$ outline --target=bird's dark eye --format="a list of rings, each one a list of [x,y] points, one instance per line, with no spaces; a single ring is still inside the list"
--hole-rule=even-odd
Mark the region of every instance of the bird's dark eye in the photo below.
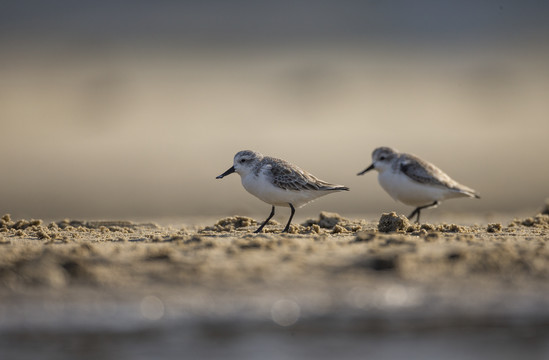
[[[383,161],[387,158],[384,156],[380,156],[379,160],[382,161]]]
[[[246,159],[242,159],[241,158],[240,163],[245,163],[246,161]]]

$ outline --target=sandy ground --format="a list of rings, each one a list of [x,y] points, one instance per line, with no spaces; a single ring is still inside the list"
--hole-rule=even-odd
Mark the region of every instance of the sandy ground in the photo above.
[[[252,233],[258,225],[254,219],[243,217],[224,218],[209,226],[177,228],[125,221],[63,221],[46,224],[39,220],[12,220],[8,214],[1,219],[0,292],[5,327],[23,321],[33,322],[33,318],[10,310],[24,303],[94,303],[100,314],[102,304],[109,302],[140,302],[141,317],[154,320],[175,315],[234,317],[271,317],[274,322],[286,326],[305,318],[345,312],[384,313],[420,313],[454,318],[457,313],[469,316],[519,315],[529,317],[542,313],[544,321],[549,321],[547,310],[549,303],[549,215],[541,213],[533,217],[515,220],[507,224],[495,223],[467,226],[450,223],[411,225],[406,218],[393,213],[383,214],[378,222],[345,219],[336,214],[323,212],[316,218],[292,226],[290,234],[280,234],[283,225],[273,221],[261,235]]]
[[[3,215],[0,225],[0,349],[11,359],[25,359],[43,355],[50,359],[95,358],[109,354],[121,359],[179,358],[183,351],[201,358],[251,359],[267,349],[270,359],[301,356],[319,359],[361,357],[367,350],[388,358],[445,358],[454,359],[487,357],[541,359],[549,355],[549,247],[549,206],[537,215],[502,223],[490,223],[477,216],[477,225],[459,225],[445,221],[435,224],[410,224],[404,216],[393,213],[381,214],[379,221],[352,220],[324,211],[317,217],[292,226],[289,234],[280,234],[284,224],[272,221],[261,234],[254,234],[257,220],[239,216],[224,218],[205,226],[171,227],[125,221],[62,221],[46,223],[40,220],[18,220]]]

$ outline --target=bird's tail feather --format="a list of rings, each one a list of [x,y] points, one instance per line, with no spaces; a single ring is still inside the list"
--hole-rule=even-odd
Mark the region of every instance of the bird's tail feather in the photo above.
[[[325,190],[331,190],[344,191],[348,191],[350,190],[349,187],[343,186],[329,186],[331,187],[326,187]]]

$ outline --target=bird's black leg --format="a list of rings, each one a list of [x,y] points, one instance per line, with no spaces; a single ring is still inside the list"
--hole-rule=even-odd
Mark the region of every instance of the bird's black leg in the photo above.
[[[295,213],[295,209],[293,205],[290,202],[289,205],[291,209],[291,214],[287,224],[283,231],[284,232],[288,232],[289,230],[290,225],[292,220]]]
[[[260,226],[255,232],[256,233],[260,233],[264,227],[273,216],[274,216],[275,212],[275,207],[273,204],[272,209],[270,215],[268,217]]]
[[[409,218],[410,220],[414,217],[413,216],[417,214],[417,221],[415,222],[419,223],[419,214],[421,209],[422,208],[418,207],[414,209],[412,213],[408,216],[408,220]]]
[[[412,219],[412,218],[416,213],[417,215],[416,223],[420,224],[420,212],[421,210],[433,207],[436,207],[439,203],[438,201],[434,201],[433,203],[428,205],[417,207],[408,217],[408,219]]]

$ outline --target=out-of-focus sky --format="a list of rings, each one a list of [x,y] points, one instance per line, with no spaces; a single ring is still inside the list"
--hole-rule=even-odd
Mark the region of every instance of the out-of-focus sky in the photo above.
[[[355,174],[370,164],[370,154],[375,147],[385,145],[416,154],[438,165],[456,179],[481,192],[481,201],[464,199],[448,201],[439,210],[478,212],[512,212],[538,208],[549,195],[549,140],[549,2],[540,1],[279,1],[270,3],[251,1],[6,1],[0,4],[0,150],[3,156],[0,183],[0,213],[11,213],[14,217],[69,218],[147,218],[231,215],[267,215],[270,207],[244,191],[236,174],[219,181],[214,177],[229,168],[237,150],[252,149],[291,161],[327,181],[351,186],[350,193],[329,195],[300,210],[300,214],[315,214],[325,209],[347,215],[392,210],[408,213],[410,209],[394,202],[381,190],[373,173],[358,178]]]

